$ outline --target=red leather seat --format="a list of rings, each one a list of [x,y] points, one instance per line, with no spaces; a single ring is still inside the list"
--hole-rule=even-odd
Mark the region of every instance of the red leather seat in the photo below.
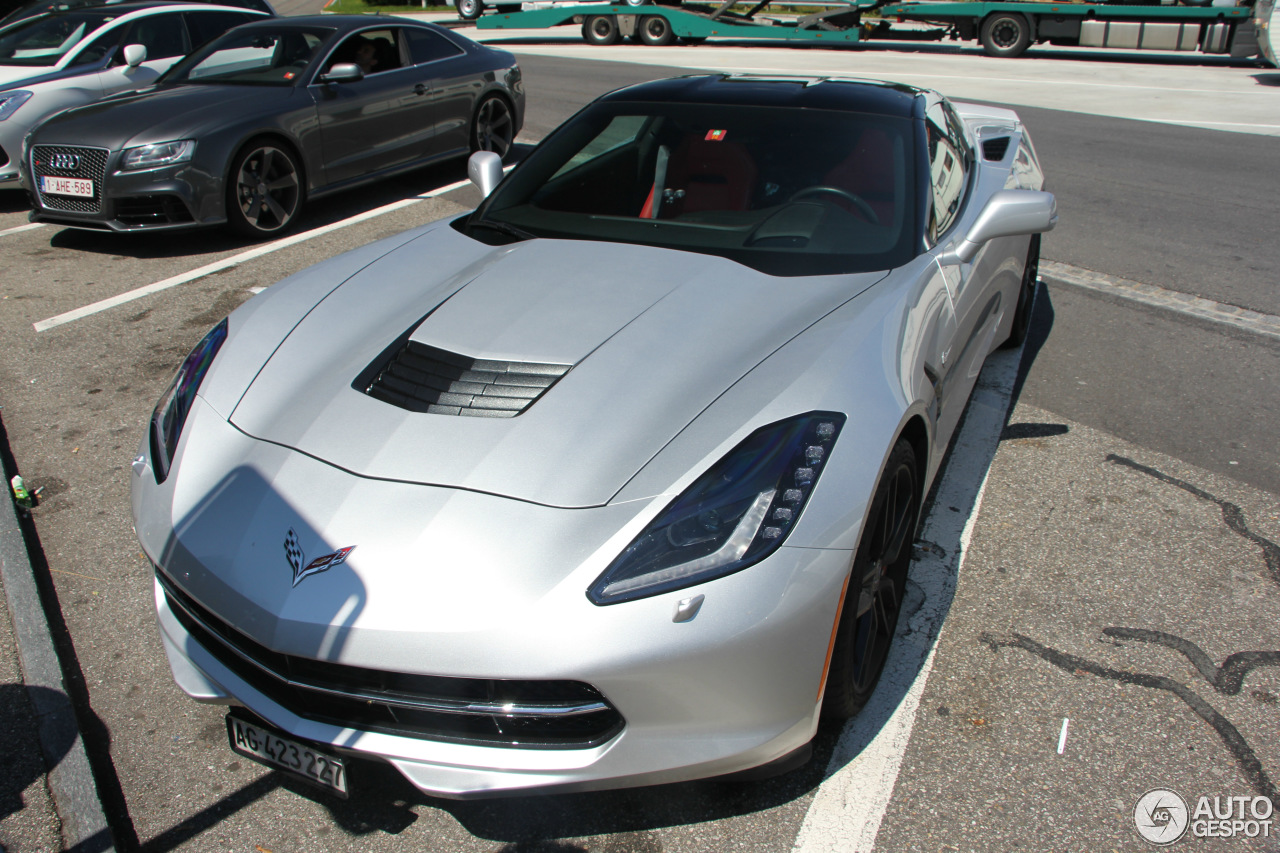
[[[756,182],[757,169],[751,157],[741,145],[726,141],[709,141],[702,137],[692,135],[685,138],[672,154],[668,166],[665,185],[669,190],[684,191],[684,197],[668,208],[664,204],[663,215],[710,210],[730,210],[739,211],[749,209],[752,192]]]
[[[850,154],[824,177],[824,184],[846,190],[862,198],[876,214],[881,224],[889,225],[894,222],[895,173],[892,141],[886,132],[877,128],[871,128],[864,131]],[[856,206],[845,204],[856,215],[861,215]]]

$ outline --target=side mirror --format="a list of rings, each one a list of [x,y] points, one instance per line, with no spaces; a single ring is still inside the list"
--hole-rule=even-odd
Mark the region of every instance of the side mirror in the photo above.
[[[939,259],[943,263],[969,262],[975,257],[981,246],[992,239],[1046,232],[1053,229],[1057,222],[1056,199],[1052,193],[1024,190],[1001,190],[991,197],[964,238]]]
[[[331,67],[329,71],[319,76],[319,82],[326,83],[341,83],[357,81],[362,79],[364,75],[362,68],[354,63],[338,63]]]
[[[497,153],[489,151],[477,151],[469,158],[467,167],[468,177],[481,192],[483,197],[487,197],[502,179],[503,175],[502,159]]]
[[[147,49],[144,45],[138,44],[128,44],[123,49],[123,56],[126,66],[131,68],[135,68],[145,61],[147,54]]]

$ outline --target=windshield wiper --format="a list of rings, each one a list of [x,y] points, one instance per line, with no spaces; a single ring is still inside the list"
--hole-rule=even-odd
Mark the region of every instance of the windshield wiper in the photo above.
[[[477,227],[486,228],[523,240],[535,239],[536,235],[518,227],[505,222],[488,219],[472,220],[468,225],[469,229]]]

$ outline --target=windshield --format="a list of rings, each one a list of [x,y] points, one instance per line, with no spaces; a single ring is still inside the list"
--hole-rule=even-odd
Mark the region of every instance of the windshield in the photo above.
[[[468,232],[485,241],[522,236],[618,241],[719,255],[774,275],[794,276],[880,270],[903,264],[913,256],[911,235],[914,218],[911,123],[908,119],[835,111],[734,105],[606,103],[587,108],[539,146],[470,220]]]
[[[231,31],[208,45],[178,65],[162,79],[164,84],[232,84],[270,86],[292,86],[298,82],[334,31],[328,27],[292,28],[275,31],[258,28],[243,32]]]
[[[0,32],[0,64],[20,66],[47,67],[55,65],[90,34],[116,17],[113,12],[94,11],[56,14],[19,22]]]

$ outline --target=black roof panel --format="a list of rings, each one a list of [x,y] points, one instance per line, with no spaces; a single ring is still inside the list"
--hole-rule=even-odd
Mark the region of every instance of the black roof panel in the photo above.
[[[716,74],[671,78],[636,85],[612,92],[600,100],[610,102],[647,101],[724,104],[798,108],[844,110],[904,117],[916,114],[918,97],[927,91],[902,84],[850,78]]]

